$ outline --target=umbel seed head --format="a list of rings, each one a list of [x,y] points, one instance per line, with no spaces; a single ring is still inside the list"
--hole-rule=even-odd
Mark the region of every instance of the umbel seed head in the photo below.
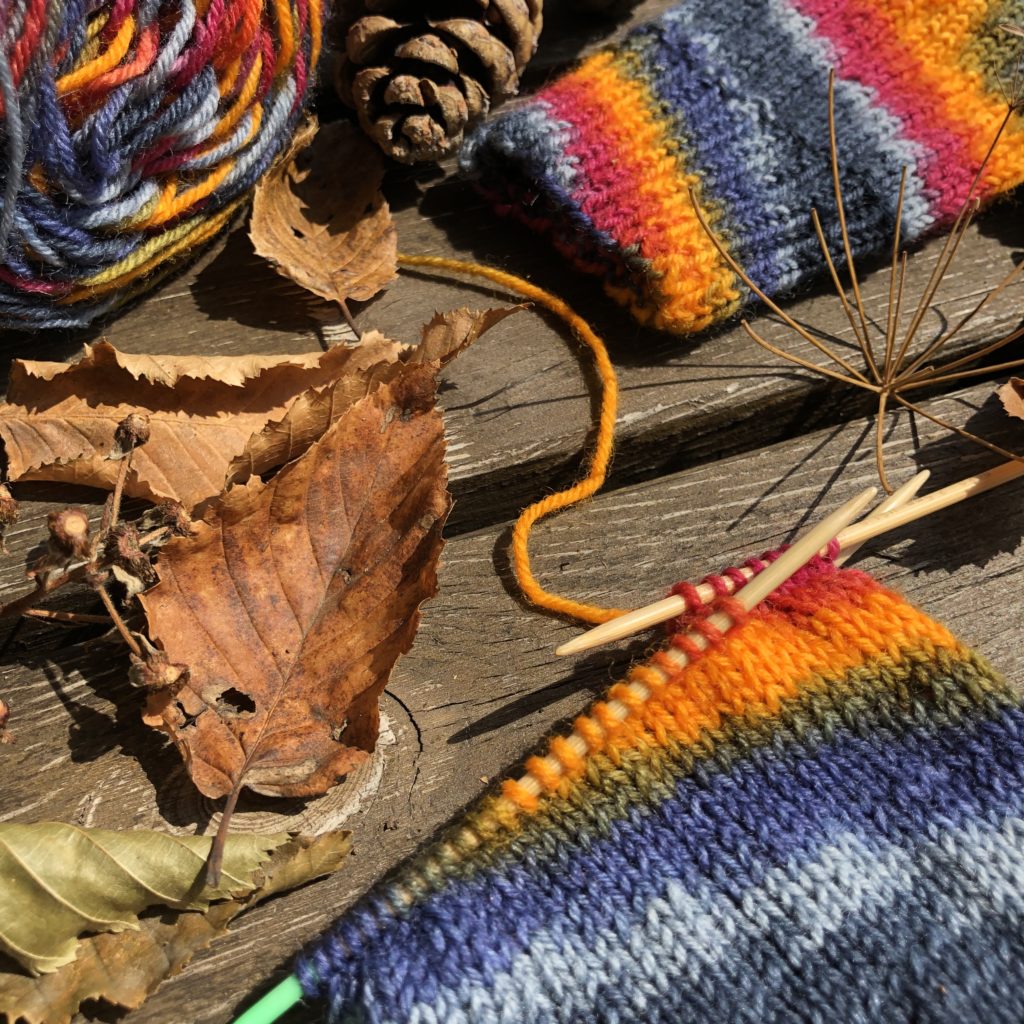
[[[18,521],[20,513],[20,508],[18,502],[14,499],[6,485],[0,484],[0,526],[7,526],[12,525]]]
[[[192,530],[192,520],[184,506],[179,501],[167,500],[157,505],[155,510],[158,521],[164,526],[168,527],[173,535],[183,537],[191,536]]]
[[[165,653],[157,649],[151,649],[145,657],[131,656],[131,666],[129,670],[129,679],[134,686],[149,692],[165,692],[173,697],[187,682],[189,673],[187,666],[171,663]]]
[[[134,412],[126,416],[118,425],[115,431],[114,442],[114,447],[111,453],[111,458],[122,458],[130,452],[146,443],[150,437],[150,418],[142,413]]]
[[[51,513],[48,518],[48,524],[52,546],[61,554],[70,558],[84,558],[89,554],[90,542],[90,525],[88,516],[84,509],[77,507],[70,507],[58,512]]]

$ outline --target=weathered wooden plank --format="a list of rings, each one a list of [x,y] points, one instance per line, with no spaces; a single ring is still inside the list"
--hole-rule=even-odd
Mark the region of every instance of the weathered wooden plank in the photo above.
[[[643,330],[601,294],[599,282],[571,271],[543,242],[521,227],[495,217],[468,183],[432,168],[412,172],[396,168],[387,182],[403,250],[483,261],[523,275],[567,297],[605,335],[621,375],[620,441],[612,481],[621,485],[771,442],[851,414],[833,386],[792,370],[763,352],[735,325],[688,340]],[[449,530],[459,532],[506,518],[542,491],[572,479],[590,423],[589,369],[580,367],[575,348],[560,329],[532,312],[507,320],[447,372],[443,403],[447,412],[456,507]],[[103,335],[126,350],[221,353],[299,351],[319,346],[318,317],[336,315],[284,280],[255,256],[241,225],[194,268],[179,275],[111,323],[72,339],[62,333],[8,337],[8,353],[43,358],[69,357],[82,341]],[[961,315],[1012,266],[1019,234],[1005,206],[996,208],[968,236],[925,329],[930,332]],[[493,291],[407,272],[393,288],[358,312],[359,323],[412,341],[433,310],[497,301]],[[559,10],[552,18],[536,62],[535,85],[583,46],[592,46],[612,24]],[[793,315],[850,344],[851,332],[834,297],[821,289],[807,291],[785,304]],[[1021,281],[973,325],[964,342],[993,338],[1016,326],[1024,292]],[[914,296],[934,265],[940,245],[934,240],[915,258],[908,296]],[[870,309],[880,312],[888,294],[888,274],[883,270],[872,274],[864,291]],[[652,0],[634,10],[633,21],[669,6],[668,0]],[[806,342],[791,344],[798,354],[817,357]]]
[[[230,935],[127,1020],[130,1024],[179,1020],[223,1023],[293,951],[502,772],[556,724],[574,715],[654,640],[647,635],[626,649],[601,651],[572,662],[556,661],[550,651],[576,630],[521,606],[507,564],[508,523],[457,537],[446,548],[440,596],[428,606],[414,649],[399,665],[383,704],[395,741],[383,748],[380,788],[362,773],[363,806],[346,823],[355,830],[356,852],[347,869],[332,880],[280,899],[244,917]],[[819,506],[829,509],[875,479],[867,423],[853,422],[599,497],[538,528],[533,545],[538,573],[559,592],[610,604],[630,606],[658,596],[676,578],[695,578],[782,541]],[[210,806],[189,797],[175,754],[137,721],[138,699],[124,683],[124,664],[105,651],[82,652],[55,642],[53,628],[28,630],[35,662],[24,667],[12,645],[7,648],[0,690],[14,704],[18,745],[0,748],[0,820],[67,819],[114,827],[159,825],[188,832],[210,828]],[[868,547],[860,564],[909,594],[1014,677],[1024,674],[1020,602],[1009,598],[1024,584],[1021,502],[1024,484],[1020,482]],[[932,468],[935,487],[991,464],[995,457],[924,422],[903,421],[886,442],[894,479],[902,479],[920,464]],[[1009,444],[1024,437],[1024,427],[1005,418],[985,384],[933,403],[932,410]],[[11,543],[22,555],[47,506],[33,505]],[[271,802],[250,803],[245,819],[251,827]],[[4,562],[3,596],[13,592],[11,559]]]
[[[613,483],[620,485],[774,441],[822,422],[833,422],[864,406],[843,404],[841,388],[788,366],[761,350],[735,325],[689,340],[642,330],[602,295],[596,282],[571,272],[526,230],[506,223],[489,232],[480,231],[490,214],[465,183],[447,181],[426,188],[416,204],[399,211],[401,245],[408,251],[476,259],[511,269],[563,294],[588,315],[607,340],[620,375],[622,399]],[[450,443],[453,484],[457,502],[451,529],[457,532],[510,516],[534,496],[573,477],[591,420],[589,367],[581,368],[576,348],[560,328],[530,310],[505,321],[446,371],[442,397]],[[320,344],[309,311],[315,306],[254,256],[242,229],[195,270],[170,283],[100,332],[116,345],[131,351],[233,353],[307,350]],[[969,235],[925,328],[928,334],[963,315],[1014,264],[1005,211],[997,208]],[[433,276],[407,273],[389,291],[358,313],[359,323],[411,341],[435,309],[500,302],[505,296]],[[786,302],[789,314],[838,338],[849,352],[851,332],[834,297],[822,290]],[[1024,289],[1024,281],[1008,289],[966,332],[965,345],[999,336],[1017,325]],[[47,337],[12,341],[11,354],[64,359],[76,350],[76,344]],[[870,275],[864,290],[869,309],[881,310],[888,293],[888,273],[883,268]],[[938,255],[940,240],[932,240],[914,261],[911,285],[922,285]],[[821,359],[810,347],[777,325],[768,335],[803,357]]]

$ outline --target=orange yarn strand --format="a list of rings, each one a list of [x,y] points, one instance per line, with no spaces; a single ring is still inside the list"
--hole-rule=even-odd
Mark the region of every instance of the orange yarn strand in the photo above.
[[[591,352],[601,383],[600,404],[595,442],[583,478],[569,488],[546,497],[528,506],[520,515],[514,527],[511,546],[513,566],[521,592],[533,604],[540,608],[591,623],[602,623],[621,615],[623,611],[580,602],[551,593],[540,584],[532,569],[528,545],[531,530],[537,522],[555,512],[579,503],[595,494],[604,483],[612,454],[618,398],[617,377],[604,343],[587,322],[558,297],[515,275],[473,262],[430,256],[414,256],[399,254],[399,265],[451,271],[482,277],[546,309],[565,323],[572,331],[579,342]]]

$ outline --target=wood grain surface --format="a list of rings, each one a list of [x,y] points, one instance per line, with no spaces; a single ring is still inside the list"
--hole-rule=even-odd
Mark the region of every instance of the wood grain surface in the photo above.
[[[507,562],[508,522],[457,536],[445,548],[441,595],[427,606],[417,642],[395,671],[383,703],[389,729],[373,770],[338,787],[330,800],[357,804],[344,824],[355,832],[355,854],[339,875],[247,914],[227,937],[126,1019],[133,1023],[177,1020],[224,1023],[286,965],[292,952],[539,742],[546,732],[569,719],[656,641],[656,634],[570,661],[555,659],[551,650],[577,627],[535,613],[519,602]],[[677,578],[695,578],[775,544],[876,478],[864,423],[855,421],[598,497],[537,529],[533,544],[541,578],[562,593],[629,607],[657,597]],[[138,698],[125,683],[124,657],[104,644],[73,648],[65,631],[33,624],[7,640],[1,690],[13,705],[17,745],[0,749],[5,777],[0,820],[55,818],[106,827],[154,826],[189,832],[214,828],[213,807],[190,794],[175,753],[138,722]],[[1012,676],[1024,678],[1024,653],[1020,645],[1024,482],[1019,482],[869,545],[856,563],[908,594]],[[919,465],[931,468],[935,487],[994,463],[992,455],[908,416],[887,441],[894,479],[903,479]],[[931,402],[930,409],[1009,443],[1024,434],[994,403],[990,383]],[[41,502],[11,540],[17,554],[5,562],[4,597],[13,591],[14,566],[30,539],[39,536],[46,505]],[[280,828],[279,803],[249,798],[240,809],[251,827]],[[346,815],[323,812],[337,825]]]
[[[385,728],[375,758],[326,797],[307,804],[243,797],[237,827],[276,830],[284,823],[354,829],[355,852],[335,878],[273,901],[238,920],[231,933],[125,1020],[129,1024],[176,1022],[223,1024],[282,974],[296,949],[537,744],[546,732],[571,718],[656,642],[656,634],[565,662],[551,652],[578,627],[534,613],[520,603],[506,557],[512,519],[524,503],[574,478],[590,427],[593,379],[562,330],[532,310],[509,318],[445,372],[443,394],[455,503],[438,596],[427,608],[414,648],[398,665],[383,701]],[[393,171],[387,183],[404,251],[470,258],[502,266],[558,291],[592,319],[609,343],[623,386],[618,445],[609,491],[536,530],[533,545],[539,575],[563,594],[624,607],[654,600],[676,579],[693,579],[777,544],[876,478],[866,408],[844,389],[772,361],[734,324],[689,340],[644,331],[601,295],[597,281],[573,273],[526,230],[495,220],[469,186],[448,171]],[[58,819],[105,827],[158,827],[186,833],[216,829],[218,807],[196,796],[173,749],[139,722],[139,698],[126,682],[126,660],[119,648],[82,630],[25,621],[0,623],[0,694],[11,702],[15,746],[0,746],[0,821]],[[316,349],[333,312],[307,298],[255,258],[241,224],[198,263],[112,322],[88,333],[6,337],[9,354],[61,359],[100,335],[130,351],[232,353]],[[1024,481],[868,545],[856,563],[901,589],[1015,678],[1024,678],[1024,651],[1020,642]],[[925,326],[928,334],[964,312],[1021,257],[1016,199],[992,209],[970,233]],[[411,341],[433,310],[506,301],[508,297],[474,284],[405,273],[392,289],[357,312],[359,323]],[[923,420],[903,415],[886,436],[894,482],[927,465],[936,487],[996,462],[995,457]],[[79,500],[98,513],[97,494],[31,484],[21,490],[25,519],[9,534],[10,556],[0,559],[0,599],[22,591],[26,560],[45,535],[45,515],[57,505]],[[624,28],[555,9],[527,82],[537,86],[574,55]],[[986,382],[929,400],[929,409],[1024,451],[1024,424],[1006,419]],[[850,347],[850,330],[835,299],[824,288],[810,288],[786,301],[787,310]],[[975,326],[961,344],[974,345],[1018,325],[1024,286],[1016,286]],[[888,291],[888,272],[875,268],[864,287],[869,307],[878,309]],[[939,249],[932,241],[914,258],[912,285],[924,283]],[[68,594],[63,606],[92,610],[87,594]],[[634,20],[669,5],[652,1],[638,6]],[[810,355],[806,344],[785,340],[797,353]],[[766,326],[773,339],[786,339],[783,328]],[[316,1019],[300,1010],[291,1022]]]

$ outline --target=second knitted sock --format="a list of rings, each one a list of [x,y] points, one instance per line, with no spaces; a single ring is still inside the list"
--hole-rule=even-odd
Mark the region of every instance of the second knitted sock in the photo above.
[[[736,311],[748,294],[720,257],[695,218],[687,190],[693,186],[716,232],[763,291],[776,295],[821,272],[823,264],[808,213],[817,207],[834,252],[838,252],[838,226],[832,193],[827,124],[827,77],[834,67],[840,168],[855,255],[883,251],[891,243],[901,166],[909,168],[903,230],[907,242],[953,220],[1008,108],[1002,90],[1010,86],[1021,43],[999,25],[1024,22],[1022,0],[689,0],[612,48],[601,52],[533,97],[485,124],[463,150],[463,165],[502,209],[546,234],[580,267],[603,277],[607,291],[648,324],[678,332],[696,331]],[[983,176],[979,195],[987,199],[1024,181],[1024,134],[1016,115]]]

